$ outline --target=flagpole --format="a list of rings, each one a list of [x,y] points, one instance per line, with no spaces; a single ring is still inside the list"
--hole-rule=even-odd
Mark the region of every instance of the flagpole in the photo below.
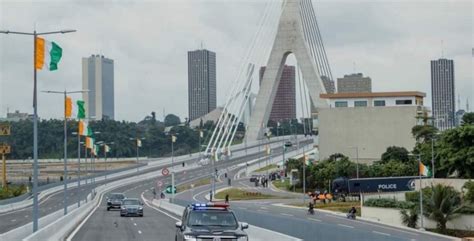
[[[418,169],[419,175],[420,187],[419,194],[420,204],[419,202],[420,208],[420,230],[424,230],[423,215],[423,195],[422,190],[423,192],[422,181],[422,176],[420,171],[421,163],[421,154],[418,154]]]

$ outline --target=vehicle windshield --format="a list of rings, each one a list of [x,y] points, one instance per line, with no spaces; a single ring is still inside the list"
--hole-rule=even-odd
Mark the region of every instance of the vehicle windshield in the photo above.
[[[129,199],[131,200],[123,200],[123,205],[140,205],[140,202],[139,201],[134,199]]]
[[[124,199],[125,198],[123,194],[112,194],[110,197],[110,199]]]
[[[232,227],[237,228],[238,224],[236,219],[233,213],[224,211],[192,211],[189,216],[188,221],[188,226],[211,226],[228,227]]]

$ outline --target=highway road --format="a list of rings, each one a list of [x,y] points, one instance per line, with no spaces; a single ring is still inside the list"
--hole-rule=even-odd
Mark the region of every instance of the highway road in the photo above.
[[[31,222],[32,206],[29,206],[22,209],[4,213],[0,213],[0,218],[3,220],[0,223],[0,233],[4,233]],[[63,208],[63,191],[61,190],[40,200],[40,218]],[[265,155],[262,146],[267,144],[265,143],[259,143],[258,145],[248,146],[247,152],[249,155],[245,157],[245,150],[241,148],[233,152],[232,163],[242,161],[243,159],[248,160]],[[89,182],[89,185],[81,185],[81,189],[79,193],[77,192],[77,188],[73,187],[68,189],[69,194],[68,199],[69,204],[77,203],[78,195],[83,199],[90,193],[93,187]],[[139,173],[135,172],[131,172],[129,175],[113,178],[107,178],[108,182],[122,178],[137,175],[154,171],[160,171],[164,167],[170,167],[170,164],[158,164],[151,168],[145,170],[145,167],[141,168]],[[188,164],[199,161],[196,154],[193,156],[187,156],[175,157],[175,165],[181,165],[182,161]],[[272,147],[276,148],[275,152],[282,151],[278,147],[280,141],[274,141]],[[97,181],[96,185],[102,184],[102,181]],[[160,163],[166,161],[166,159],[161,159]],[[147,164],[155,164],[157,163],[150,162]]]

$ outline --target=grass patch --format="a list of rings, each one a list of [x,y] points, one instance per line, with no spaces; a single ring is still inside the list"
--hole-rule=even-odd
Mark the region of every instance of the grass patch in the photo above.
[[[266,166],[258,169],[253,172],[261,172],[266,171],[272,169],[274,169],[278,167],[276,164],[273,164]]]
[[[284,182],[281,182],[281,180],[276,180],[271,183],[275,186],[275,187],[284,191],[288,191],[292,192],[301,193],[303,192],[303,189],[298,187],[294,189],[292,185],[290,185],[289,179],[284,179]],[[308,188],[307,191],[309,190]]]
[[[14,197],[19,196],[27,192],[27,189],[25,185],[9,185],[8,188],[8,192],[6,189],[0,188],[0,200],[3,199],[13,198]]]
[[[205,179],[200,179],[191,183],[181,185],[177,186],[177,191],[178,193],[181,192],[191,189],[191,185],[194,184],[194,188],[201,186],[207,185],[211,183],[211,178],[203,178]]]
[[[325,210],[339,212],[344,213],[348,213],[349,210],[353,207],[355,207],[357,211],[357,216],[360,216],[361,214],[360,202],[332,202],[324,204],[324,203],[318,201],[315,206],[316,209],[320,209]],[[308,203],[302,204],[304,203],[292,203],[288,205],[300,207],[308,207]]]
[[[252,191],[248,191],[243,189],[235,188],[230,188],[217,193],[215,196],[216,199],[225,199],[226,194],[230,195],[229,196],[229,200],[235,200],[233,201],[240,200],[249,200],[264,199],[268,199],[283,198],[281,197],[265,194],[263,194],[259,192]]]

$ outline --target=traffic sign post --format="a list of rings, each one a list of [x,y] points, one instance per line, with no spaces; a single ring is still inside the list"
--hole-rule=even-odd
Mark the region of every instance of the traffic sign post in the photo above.
[[[9,136],[11,131],[10,129],[10,125],[8,124],[0,124],[0,136]]]
[[[169,174],[169,170],[167,168],[163,168],[162,171],[162,175],[164,176],[168,176]]]
[[[5,143],[1,143],[3,144],[0,144],[0,153],[2,156],[2,185],[4,190],[8,190],[7,178],[6,171],[6,159],[5,154],[7,154],[11,153],[11,146]]]

